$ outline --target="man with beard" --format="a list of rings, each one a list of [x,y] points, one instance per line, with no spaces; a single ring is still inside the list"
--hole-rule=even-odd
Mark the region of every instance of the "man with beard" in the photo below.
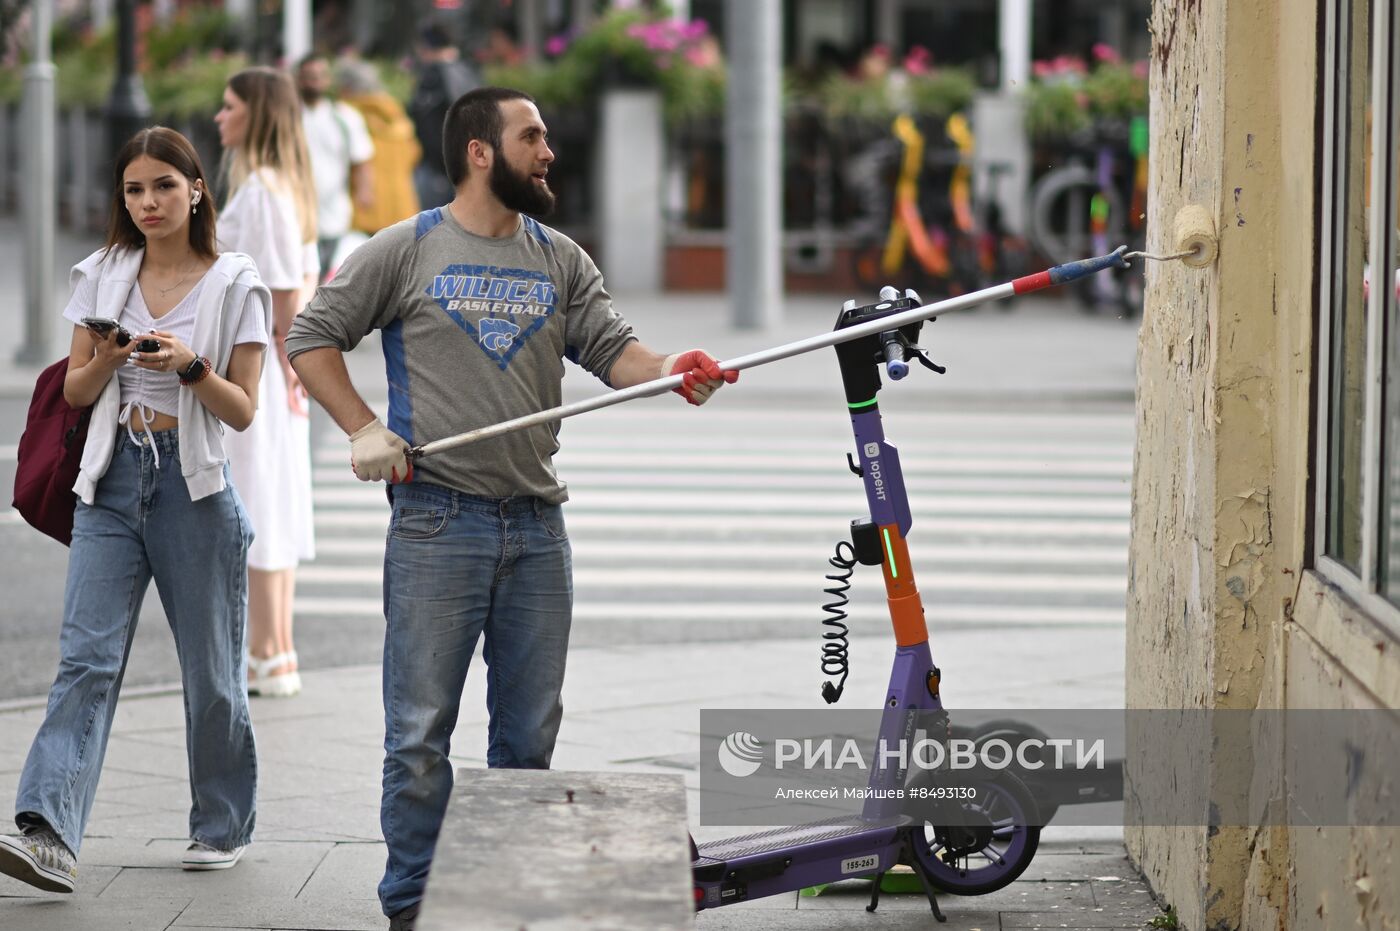
[[[351,466],[362,481],[388,481],[392,515],[385,557],[384,600],[387,620],[383,682],[387,732],[381,817],[389,859],[378,893],[392,930],[412,928],[453,779],[448,749],[470,660],[480,637],[489,667],[489,767],[548,768],[562,716],[562,686],[572,607],[571,555],[560,508],[568,493],[552,467],[559,425],[539,425],[410,463],[408,447],[558,406],[566,357],[616,389],[684,373],[683,397],[695,405],[736,377],[699,349],[665,356],[642,345],[615,309],[595,264],[572,240],[529,216],[548,214],[554,199],[546,180],[553,159],[544,125],[530,96],[503,88],[480,88],[458,98],[444,124],[444,158],[457,193],[451,203],[381,231],[352,254],[332,283],[322,287],[289,331],[286,349],[305,386],[351,438]],[[381,329],[389,386],[389,424],[381,423],[350,383],[342,355],[373,329]]]
[[[374,196],[371,160],[374,155],[374,147],[363,118],[354,108],[329,96],[331,81],[329,61],[325,56],[313,53],[302,59],[297,68],[297,82],[302,101],[303,124],[317,192],[317,245],[323,282],[334,273],[338,260],[337,251],[343,237],[351,231],[353,191],[355,205],[367,210],[372,205]]]

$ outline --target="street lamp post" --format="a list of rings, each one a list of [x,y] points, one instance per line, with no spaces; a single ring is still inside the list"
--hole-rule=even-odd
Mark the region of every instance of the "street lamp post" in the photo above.
[[[725,26],[730,56],[727,103],[726,211],[727,221],[727,281],[734,327],[740,329],[761,329],[781,321],[783,284],[781,259],[782,237],[782,171],[781,167],[782,121],[780,98],[782,38],[779,4],[768,0],[727,0]]]
[[[52,4],[41,0],[33,5],[33,55],[24,77],[25,137],[23,151],[25,183],[22,198],[25,223],[25,335],[15,357],[18,364],[35,365],[49,362],[49,338],[54,298],[54,255],[56,194],[55,157],[55,68],[50,58]]]
[[[136,66],[136,41],[135,0],[117,0],[118,34],[118,52],[117,73],[107,107],[109,167],[122,145],[137,132],[148,125],[151,115],[151,107]]]

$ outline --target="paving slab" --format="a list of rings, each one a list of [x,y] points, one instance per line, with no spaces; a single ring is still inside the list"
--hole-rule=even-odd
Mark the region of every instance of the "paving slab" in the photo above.
[[[252,928],[276,931],[383,931],[388,925],[376,901],[356,899],[311,902],[275,900],[264,897],[256,897],[237,901],[200,897],[181,912],[170,928]]]
[[[382,842],[368,843],[339,843],[334,845],[318,865],[314,873],[296,896],[305,902],[350,898],[377,901],[376,887],[384,873],[386,861],[386,848]]]
[[[96,898],[67,896],[61,899],[51,896],[43,899],[0,899],[0,928],[30,931],[153,931],[166,928],[190,906],[189,899],[172,897],[150,898],[137,902],[110,902]]]
[[[150,846],[165,857],[164,867],[123,869],[101,894],[104,899],[136,899],[158,895],[184,895],[190,898],[226,898],[244,900],[252,898],[294,899],[332,848],[330,843],[283,843],[258,841],[251,845],[235,868],[221,871],[187,872],[180,867],[180,858],[187,845],[184,841],[154,841]]]

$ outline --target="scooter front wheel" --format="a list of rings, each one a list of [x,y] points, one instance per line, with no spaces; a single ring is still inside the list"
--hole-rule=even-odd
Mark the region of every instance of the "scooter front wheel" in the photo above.
[[[1014,881],[1027,869],[1037,850],[1040,830],[1035,801],[1023,782],[1012,773],[1004,771],[957,781],[975,792],[974,798],[957,801],[951,817],[944,801],[941,806],[930,806],[911,828],[911,846],[915,866],[935,888],[956,895],[984,895],[1000,889]],[[910,786],[935,787],[934,773],[923,773]]]

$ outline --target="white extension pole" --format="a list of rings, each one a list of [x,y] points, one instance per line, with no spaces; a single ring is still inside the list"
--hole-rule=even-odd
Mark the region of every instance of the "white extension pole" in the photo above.
[[[1007,282],[961,296],[912,308],[886,317],[759,351],[719,363],[721,369],[739,371],[782,360],[870,335],[884,332],[946,313],[1013,296],[1016,292],[1014,282]],[[682,386],[684,375],[672,375],[569,404],[506,421],[415,447],[412,452],[415,459],[536,425],[559,421],[569,417],[633,400],[661,394]]]

